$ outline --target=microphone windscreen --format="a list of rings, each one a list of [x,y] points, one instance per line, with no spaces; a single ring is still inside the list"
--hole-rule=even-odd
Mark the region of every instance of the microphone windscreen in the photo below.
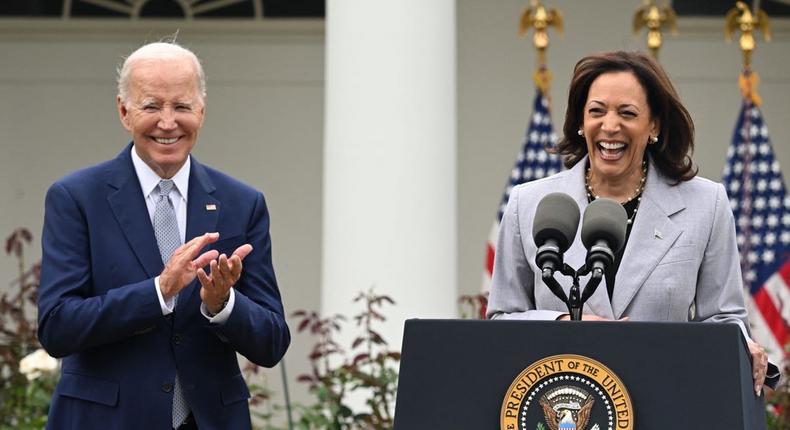
[[[626,234],[627,222],[627,214],[622,205],[612,199],[604,198],[599,198],[594,201],[586,208],[582,224],[581,238],[584,245],[588,250],[599,240],[605,240],[613,252],[618,252],[624,244]]]
[[[570,246],[575,238],[579,223],[580,217],[580,211],[576,202],[569,195],[558,192],[547,194],[540,202],[537,207],[533,223],[533,237],[537,246],[540,247],[549,239],[553,239],[557,242],[561,252],[565,252]]]

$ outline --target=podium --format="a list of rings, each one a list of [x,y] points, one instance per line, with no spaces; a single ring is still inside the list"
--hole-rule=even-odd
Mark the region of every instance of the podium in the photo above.
[[[600,363],[617,376],[631,397],[632,428],[640,430],[695,429],[738,429],[761,430],[766,429],[764,397],[754,395],[749,352],[737,325],[709,323],[532,321],[496,320],[415,320],[405,322],[394,425],[395,430],[447,429],[460,430],[498,429],[506,409],[506,395],[512,391],[516,401],[522,394],[516,388],[521,374],[521,392],[535,378],[524,370],[547,357],[577,355]],[[609,429],[605,418],[593,424],[593,420],[578,430]],[[541,423],[535,426],[532,414],[532,425],[524,421],[524,429],[552,428]],[[533,403],[537,403],[541,393],[536,392]],[[526,411],[514,407],[517,413],[526,415]]]

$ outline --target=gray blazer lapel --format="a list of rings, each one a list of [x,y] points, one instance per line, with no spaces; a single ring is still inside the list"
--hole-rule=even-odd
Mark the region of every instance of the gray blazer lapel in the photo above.
[[[612,307],[615,318],[621,318],[631,302],[648,277],[683,231],[669,217],[684,209],[685,205],[677,188],[670,185],[664,177],[659,175],[656,167],[651,160],[645,189],[621,263],[618,270]]]
[[[585,183],[587,156],[576,164],[571,170],[566,183],[561,189],[575,191],[568,194],[577,202],[582,216],[588,205]],[[605,282],[602,281],[594,293],[584,305],[585,312],[608,318],[613,318],[613,312],[606,288]],[[585,262],[587,251],[581,240],[581,221],[573,244],[565,254],[564,259],[574,270],[579,269]],[[558,273],[557,278],[563,278],[562,284],[566,293],[568,295],[572,280]],[[580,288],[583,293],[590,276],[580,279]]]

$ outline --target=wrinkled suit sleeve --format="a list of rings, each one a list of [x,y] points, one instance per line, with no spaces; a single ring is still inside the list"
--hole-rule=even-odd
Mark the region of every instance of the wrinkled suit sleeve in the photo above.
[[[63,357],[96,346],[122,340],[160,319],[162,315],[155,289],[153,278],[111,289],[96,286],[91,275],[91,250],[86,218],[83,209],[64,184],[56,183],[48,191],[45,203],[45,217],[42,238],[42,268],[39,291],[39,340],[47,351],[54,357]]]
[[[726,192],[721,184],[717,184],[716,205],[711,233],[706,246],[698,275],[695,303],[696,310],[694,319],[698,321],[738,323],[744,334],[749,338],[746,309],[744,305],[740,261],[735,233],[735,225]]]
[[[541,320],[554,320],[564,313],[550,310],[536,310],[534,290],[535,286],[535,274],[525,254],[523,242],[532,238],[522,236],[522,222],[519,218],[524,215],[520,210],[519,204],[522,187],[516,187],[511,194],[500,224],[500,229],[497,242],[487,315],[488,319],[518,319]],[[531,221],[524,224],[531,226]]]
[[[228,320],[221,324],[211,324],[210,327],[220,339],[231,344],[235,350],[256,364],[268,367],[274,366],[284,355],[290,342],[290,334],[285,320],[283,307],[277,285],[272,263],[271,240],[269,231],[270,219],[263,195],[258,192],[252,215],[247,224],[247,240],[253,247],[253,251],[244,259],[242,275],[235,286],[235,304]]]

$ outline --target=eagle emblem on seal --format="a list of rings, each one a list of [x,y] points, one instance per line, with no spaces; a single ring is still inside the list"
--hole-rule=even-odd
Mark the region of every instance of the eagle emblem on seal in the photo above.
[[[585,391],[575,386],[564,385],[555,388],[547,392],[541,397],[539,402],[544,412],[544,419],[550,430],[585,430],[587,425],[594,402],[593,397]]]

